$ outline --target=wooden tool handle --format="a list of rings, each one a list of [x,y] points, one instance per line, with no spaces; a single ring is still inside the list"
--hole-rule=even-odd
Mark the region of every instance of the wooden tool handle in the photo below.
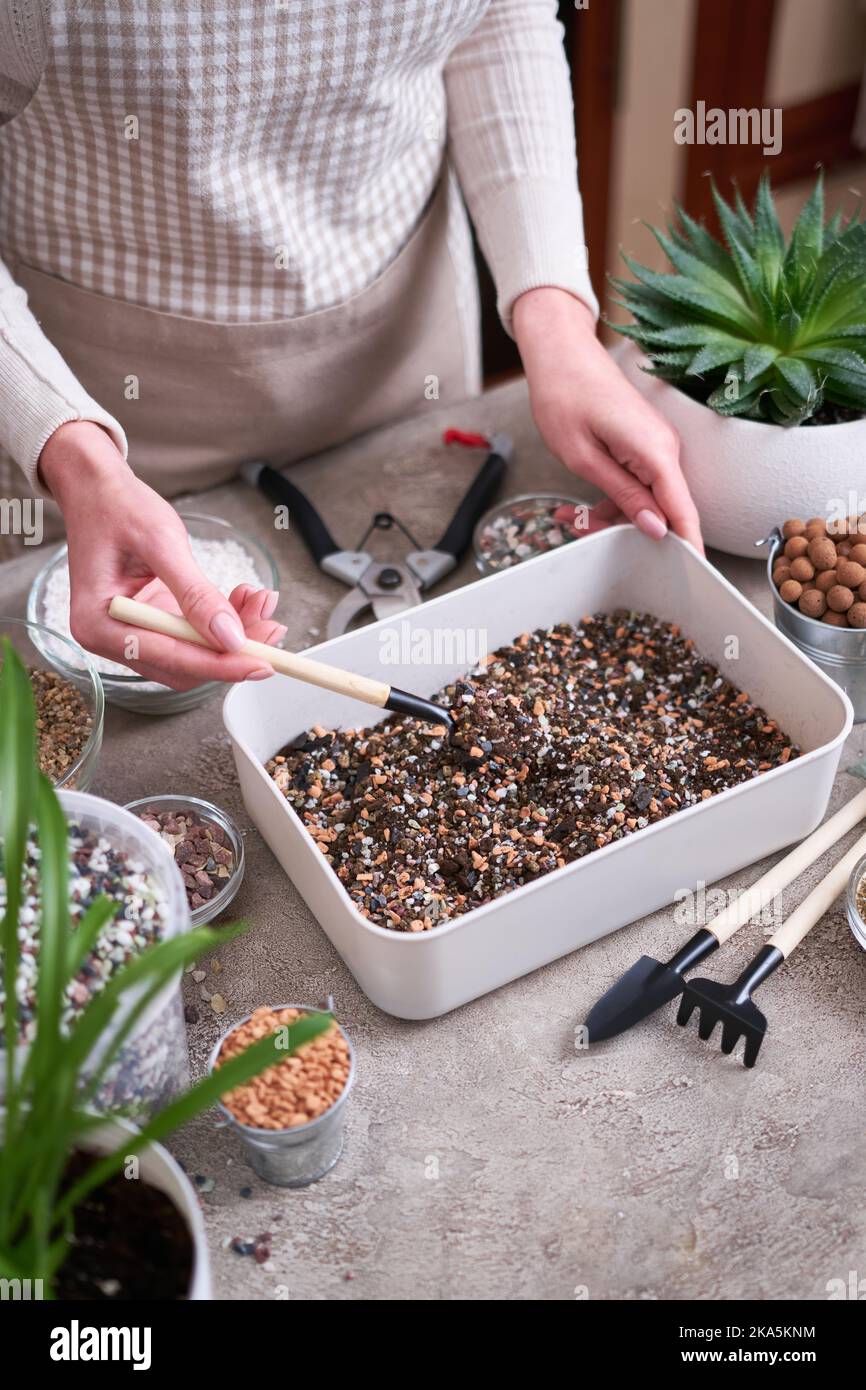
[[[792,883],[797,877],[866,816],[866,789],[864,789],[801,843],[718,915],[707,924],[707,928],[722,945],[741,927],[761,913],[780,891]]]
[[[252,640],[247,640],[240,651],[272,666],[275,671],[315,686],[357,699],[383,709],[390,696],[391,685]],[[139,601],[122,596],[114,596],[109,607],[109,615],[121,623],[182,640],[215,650],[184,618]]]
[[[853,869],[859,859],[866,855],[866,835],[863,835],[788,918],[773,936],[768,944],[776,947],[786,959],[811,929],[829,909],[844,890]]]

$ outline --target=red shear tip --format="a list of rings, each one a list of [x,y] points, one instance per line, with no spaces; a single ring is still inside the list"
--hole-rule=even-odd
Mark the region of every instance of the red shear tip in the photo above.
[[[448,428],[443,431],[442,439],[445,445],[456,443],[467,447],[482,448],[490,449],[491,445],[487,437],[481,434],[463,431],[455,428]]]

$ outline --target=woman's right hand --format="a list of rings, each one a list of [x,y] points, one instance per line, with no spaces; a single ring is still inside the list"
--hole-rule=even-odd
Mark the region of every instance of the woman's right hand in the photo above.
[[[58,427],[41,450],[39,470],[43,485],[62,509],[67,531],[71,593],[70,623],[73,636],[85,649],[128,666],[144,677],[183,691],[208,681],[235,682],[274,675],[271,667],[238,651],[246,638],[273,644],[286,630],[271,619],[279,597],[274,591],[238,586],[228,600],[207,580],[193,559],[185,526],[171,505],[135,476],[107,432],[92,422],[76,421]],[[130,596],[182,614],[217,651],[209,651],[186,642],[124,625],[108,616],[109,603],[115,594]]]

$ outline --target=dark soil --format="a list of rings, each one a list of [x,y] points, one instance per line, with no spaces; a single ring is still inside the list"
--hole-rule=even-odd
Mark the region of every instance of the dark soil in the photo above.
[[[862,411],[825,401],[817,412],[805,421],[805,425],[824,425],[848,423],[865,418]]]
[[[191,1281],[193,1262],[193,1246],[186,1223],[169,1197],[141,1180],[128,1179],[121,1173],[95,1190],[76,1209],[72,1248],[55,1281],[56,1297],[61,1300],[177,1300],[185,1298]],[[78,1152],[71,1157],[64,1179],[64,1189],[80,1177],[93,1161],[92,1156]]]

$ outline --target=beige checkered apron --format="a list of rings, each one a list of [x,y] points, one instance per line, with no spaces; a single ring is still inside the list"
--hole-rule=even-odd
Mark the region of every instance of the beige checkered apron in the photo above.
[[[421,128],[417,176],[396,203],[408,222],[403,247],[377,274],[376,209],[370,209],[352,264],[337,264],[340,301],[307,313],[292,276],[297,225],[270,223],[261,243],[235,235],[228,210],[213,207],[212,162],[227,159],[226,184],[245,178],[242,150],[254,150],[253,173],[269,161],[267,128],[276,132],[277,147],[302,159],[304,143],[296,122],[311,119],[310,92],[280,88],[279,65],[293,25],[303,25],[304,3],[244,0],[229,11],[133,0],[52,6],[51,53],[31,104],[0,131],[0,250],[45,331],[92,396],[121,421],[130,441],[130,462],[139,475],[168,496],[225,481],[245,458],[265,456],[280,466],[391,420],[463,398],[479,390],[477,308],[465,211],[453,176],[442,164],[442,152]],[[266,50],[252,90],[236,76],[249,67],[252,19],[270,26],[281,7],[290,13],[274,50]],[[192,8],[209,40],[192,47],[166,18]],[[231,130],[231,150],[207,142],[208,102],[219,102],[220,129]],[[316,0],[334,11],[336,31],[344,37],[358,17],[358,7]],[[448,0],[469,28],[483,8],[476,0]],[[303,252],[333,272],[334,251],[326,241]],[[2,496],[22,492],[6,459]],[[286,316],[249,320],[250,307],[272,311],[278,301]],[[319,53],[320,100],[327,106],[335,97],[322,78]],[[345,58],[334,44],[329,80]],[[284,270],[289,272],[281,302],[274,295]],[[183,304],[189,312],[167,312],[163,303]],[[393,199],[379,215],[394,218]],[[374,6],[398,14],[398,4]]]

